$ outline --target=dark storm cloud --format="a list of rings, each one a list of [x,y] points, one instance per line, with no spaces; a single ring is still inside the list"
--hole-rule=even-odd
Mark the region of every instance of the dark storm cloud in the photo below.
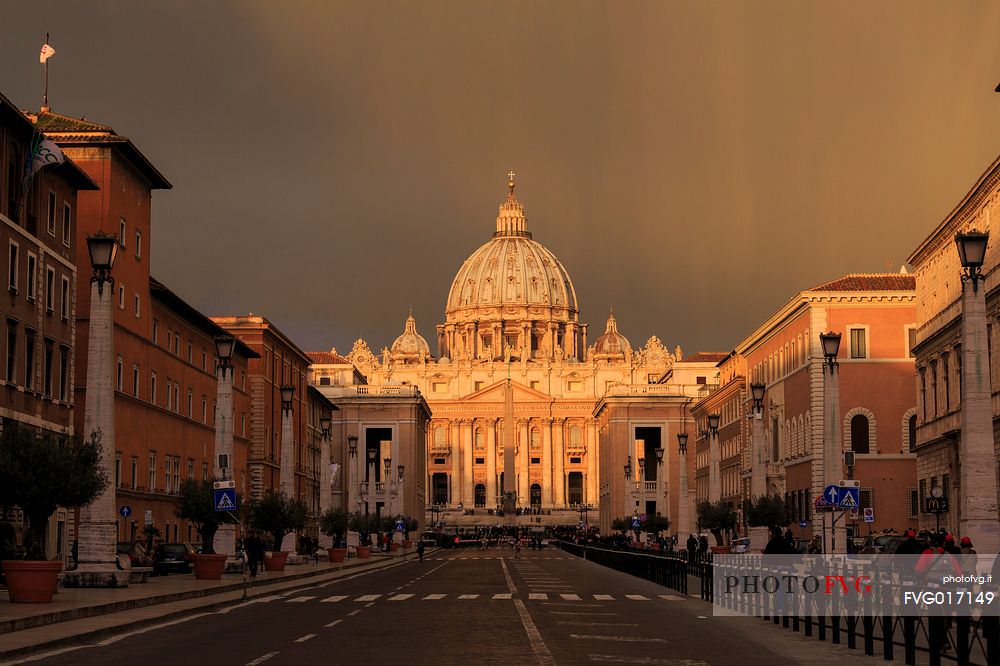
[[[410,306],[431,346],[452,278],[462,262],[491,232],[509,168],[518,172],[518,195],[527,208],[529,229],[565,263],[574,281],[585,320],[599,333],[610,305],[633,345],[656,333],[671,348],[727,350],[796,291],[847,272],[894,269],[956,203],[1000,149],[1000,95],[991,92],[1000,74],[998,4],[640,3],[547,2],[461,3],[18,3],[3,5],[0,90],[25,107],[38,106],[41,82],[37,53],[45,32],[52,32],[51,98],[54,111],[105,121],[132,138],[176,186],[154,196],[154,274],[209,314],[265,313],[305,348],[346,348],[360,334],[377,350],[397,336]]]

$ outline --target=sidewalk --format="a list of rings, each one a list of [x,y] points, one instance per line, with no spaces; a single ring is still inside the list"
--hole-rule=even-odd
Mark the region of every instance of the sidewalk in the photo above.
[[[36,650],[156,623],[198,610],[206,610],[240,601],[243,593],[242,575],[227,574],[219,581],[196,580],[193,575],[175,574],[151,578],[149,582],[116,589],[60,588],[50,604],[15,604],[9,602],[6,589],[0,589],[0,659],[7,659]],[[247,593],[248,600],[335,579],[347,575],[384,567],[416,558],[416,553],[387,555],[373,552],[370,559],[334,564],[326,562],[287,566],[285,572],[262,572]]]

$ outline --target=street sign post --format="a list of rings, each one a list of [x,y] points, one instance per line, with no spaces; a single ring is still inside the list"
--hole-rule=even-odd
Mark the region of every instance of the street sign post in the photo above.
[[[840,486],[831,484],[825,487],[822,497],[828,505],[837,506],[840,504]]]
[[[131,507],[127,505],[123,505],[120,509],[119,513],[123,518],[127,518],[131,515],[132,511]]]
[[[395,530],[398,532],[403,532],[404,530],[404,522],[401,520],[397,520],[395,523]]]
[[[799,523],[799,527],[804,529],[809,526],[808,525],[808,521],[802,519]]]
[[[220,512],[235,511],[237,507],[236,496],[236,492],[234,487],[223,487],[214,489],[214,499],[215,511]]]
[[[841,509],[856,510],[859,508],[860,502],[860,487],[841,487],[838,505]]]
[[[863,518],[864,522],[869,523],[873,523],[875,519],[874,513],[874,509],[871,507],[865,507],[863,510]]]

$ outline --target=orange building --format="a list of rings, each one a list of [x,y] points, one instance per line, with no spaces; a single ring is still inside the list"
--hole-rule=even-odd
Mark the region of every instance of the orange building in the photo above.
[[[178,493],[182,478],[208,478],[214,469],[216,376],[215,337],[224,331],[150,275],[152,191],[172,186],[132,142],[106,125],[49,112],[30,114],[37,128],[54,141],[101,187],[78,198],[78,223],[72,235],[72,244],[85,249],[87,236],[99,232],[116,235],[120,246],[113,273],[116,298],[114,340],[116,358],[115,427],[116,458],[114,464],[118,508],[129,507],[128,515],[119,518],[118,540],[135,540],[145,523],[156,527],[166,541],[197,541],[197,534],[176,517]],[[247,360],[255,355],[246,345],[237,345],[233,358],[234,374],[235,470],[246,457],[250,407],[247,385]],[[91,269],[85,259],[77,278],[75,395],[78,405],[84,405]],[[84,416],[82,407],[75,412],[75,428],[82,429]],[[246,489],[245,472],[237,477],[238,489]]]

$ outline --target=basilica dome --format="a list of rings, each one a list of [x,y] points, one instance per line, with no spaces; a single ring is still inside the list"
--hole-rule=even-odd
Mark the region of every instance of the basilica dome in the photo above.
[[[532,238],[531,233],[527,231],[523,205],[515,198],[513,178],[507,183],[510,190],[506,199],[500,206],[493,238],[473,252],[458,271],[450,290],[446,307],[447,322],[491,319],[491,314],[508,319],[577,321],[578,305],[573,284],[565,268],[552,252]]]
[[[616,320],[612,312],[607,320],[605,333],[598,338],[595,342],[593,352],[596,358],[621,357],[631,354],[632,350],[629,342],[623,335],[618,332]]]
[[[396,338],[390,349],[390,353],[393,358],[399,358],[405,360],[416,361],[430,357],[429,343],[417,332],[414,318],[411,311],[405,322],[403,334]]]

